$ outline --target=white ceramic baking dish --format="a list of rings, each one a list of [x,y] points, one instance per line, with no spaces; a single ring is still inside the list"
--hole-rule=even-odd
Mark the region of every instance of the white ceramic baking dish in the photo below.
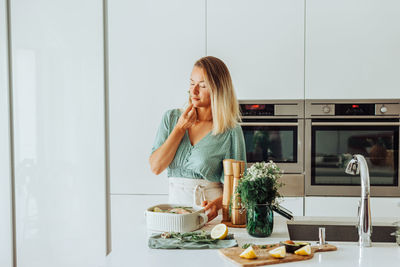
[[[199,209],[193,208],[195,211],[189,214],[178,214],[158,212],[153,211],[155,207],[159,207],[160,209],[165,210],[170,208],[182,206],[177,204],[159,204],[148,208],[145,213],[146,219],[147,229],[151,231],[158,232],[190,232],[198,229],[204,226],[207,222],[208,218],[203,209]]]

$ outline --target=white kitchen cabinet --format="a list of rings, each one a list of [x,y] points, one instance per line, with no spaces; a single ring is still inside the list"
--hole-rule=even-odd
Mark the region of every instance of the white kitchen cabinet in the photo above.
[[[305,197],[305,216],[320,216],[337,217],[335,216],[344,217],[357,217],[358,205],[361,197]],[[400,218],[400,198],[377,197],[373,197],[370,199],[371,207],[371,213],[372,217],[396,217]]]
[[[33,1],[11,0],[12,67],[15,154],[16,234],[17,267],[69,266],[99,266],[104,263],[106,253],[105,198],[104,78],[102,1],[49,1],[43,0]]]
[[[124,1],[110,0],[108,4],[109,28],[109,72],[110,118],[110,153],[111,193],[168,193],[168,188],[165,170],[159,177],[151,173],[148,161],[156,133],[164,112],[173,108],[181,108],[187,103],[191,70],[195,61],[205,55],[205,0],[174,0]]]
[[[400,2],[393,0],[367,0],[363,1],[355,0],[308,0],[306,6],[305,77],[305,98],[310,99],[333,99],[400,98],[400,77],[398,73],[400,66]]]
[[[305,197],[305,216],[317,216],[340,217],[356,217],[357,215],[359,197]]]
[[[230,70],[235,88],[239,99],[304,99],[304,0],[256,0],[252,1],[234,0],[209,0],[207,4],[207,54],[221,58],[227,65]]]
[[[396,217],[400,219],[400,198],[387,198],[382,197],[380,198],[376,197],[371,199],[371,212],[373,217]]]
[[[279,202],[279,204],[293,213],[293,216],[303,216],[304,197],[283,197]],[[282,216],[276,213],[275,214],[275,215],[280,216]]]
[[[139,225],[146,225],[145,210],[150,207],[155,205],[168,203],[168,194],[161,194],[157,195],[111,195],[112,223],[112,241],[113,255],[117,254],[124,250],[127,242],[132,242],[133,239],[138,239],[139,235],[144,237],[149,233],[143,232],[138,232],[137,229]],[[129,247],[130,251],[134,252],[136,248]]]
[[[0,0],[0,266],[9,267],[13,266],[12,222],[11,203],[11,189],[10,148],[9,121],[9,100],[8,71],[8,64],[7,25],[6,4],[6,0]]]

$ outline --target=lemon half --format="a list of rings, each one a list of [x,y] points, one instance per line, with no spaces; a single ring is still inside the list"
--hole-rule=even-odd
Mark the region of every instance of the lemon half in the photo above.
[[[241,259],[242,258],[251,259],[253,259],[257,258],[257,256],[252,246],[250,246],[240,254]]]
[[[300,248],[294,252],[297,255],[310,255],[311,253],[311,249],[310,245],[305,245],[307,246],[304,246]]]
[[[228,227],[224,224],[219,224],[215,226],[214,227],[211,231],[211,238],[214,239],[225,239],[228,233]]]
[[[284,258],[286,254],[286,250],[285,246],[281,246],[279,247],[278,247],[274,249],[269,251],[269,253],[272,257],[277,258]]]

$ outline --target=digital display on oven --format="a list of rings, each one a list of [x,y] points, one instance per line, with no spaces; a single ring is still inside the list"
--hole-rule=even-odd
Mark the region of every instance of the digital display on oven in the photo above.
[[[335,115],[342,116],[350,116],[348,115],[355,116],[362,116],[375,115],[375,104],[361,104],[357,103],[359,104],[335,104]]]
[[[245,104],[244,107],[245,105],[245,110],[261,110],[265,109],[265,104]]]
[[[274,105],[272,104],[266,104],[253,103],[249,104],[240,104],[242,115],[247,116],[274,116]]]

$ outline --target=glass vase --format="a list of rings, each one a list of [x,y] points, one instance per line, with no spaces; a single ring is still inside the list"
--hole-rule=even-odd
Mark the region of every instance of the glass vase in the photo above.
[[[271,204],[257,204],[253,206],[247,208],[247,223],[246,228],[249,235],[256,237],[266,237],[270,236],[273,230],[273,212]]]

